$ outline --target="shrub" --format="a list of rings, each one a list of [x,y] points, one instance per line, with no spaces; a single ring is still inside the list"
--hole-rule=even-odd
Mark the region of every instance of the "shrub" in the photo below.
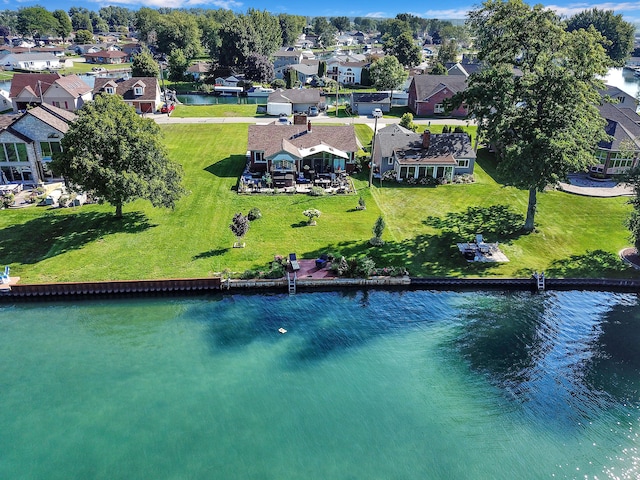
[[[261,218],[262,214],[259,208],[255,207],[253,207],[248,213],[247,217],[249,221],[253,221]]]
[[[8,193],[2,196],[0,201],[3,208],[7,208],[14,204],[15,200],[15,195],[12,193]]]
[[[309,195],[314,196],[323,196],[325,193],[324,189],[322,187],[314,186],[310,189]]]
[[[464,131],[462,127],[460,126],[456,126],[454,130],[454,133],[464,133]]]
[[[361,196],[360,196],[358,201],[358,205],[361,209],[365,209],[366,205],[364,198]]]
[[[249,269],[245,271],[241,274],[240,275],[240,279],[244,280],[258,278],[258,271]]]
[[[304,216],[305,216],[309,218],[308,223],[311,224],[315,221],[315,219],[320,217],[321,216],[321,212],[319,210],[315,209],[311,208],[313,209],[308,209],[302,212]]]

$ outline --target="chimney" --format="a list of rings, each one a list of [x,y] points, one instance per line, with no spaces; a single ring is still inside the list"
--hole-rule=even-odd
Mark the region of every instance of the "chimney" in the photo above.
[[[312,131],[311,123],[310,119],[307,123],[307,132],[311,133],[310,132]]]
[[[422,137],[422,145],[423,149],[428,150],[430,145],[430,135],[431,135],[429,130],[425,130]]]

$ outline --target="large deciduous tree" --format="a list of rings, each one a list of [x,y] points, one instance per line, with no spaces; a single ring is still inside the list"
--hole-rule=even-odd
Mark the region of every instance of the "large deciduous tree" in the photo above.
[[[480,59],[487,67],[470,76],[467,89],[455,97],[455,103],[465,102],[478,121],[480,134],[496,147],[499,162],[498,167],[510,184],[529,191],[529,200],[524,230],[533,231],[537,199],[537,193],[565,178],[569,172],[583,170],[595,162],[594,150],[598,142],[606,138],[604,122],[597,109],[600,99],[598,89],[604,87],[600,77],[606,74],[610,61],[601,45],[602,37],[595,29],[568,32],[563,23],[555,13],[539,5],[532,8],[520,0],[487,0],[480,8],[470,12],[468,22],[475,34]]]
[[[274,78],[274,68],[273,64],[266,56],[254,53],[249,55],[247,58],[244,71],[247,79],[264,83],[272,81]]]
[[[199,56],[202,52],[201,33],[198,23],[194,15],[178,10],[172,10],[171,12],[160,17],[160,22],[156,29],[157,41],[158,50],[168,55],[175,49],[181,49],[186,57],[190,60]]]
[[[396,38],[389,38],[383,47],[386,54],[395,56],[402,65],[406,67],[410,67],[418,64],[421,62],[422,58],[421,50],[413,38],[410,32],[405,31]]]
[[[219,53],[219,64],[226,66],[235,66],[244,65],[248,56],[252,53],[258,51],[257,36],[252,22],[246,17],[241,15],[232,19],[224,25],[220,31],[221,45]]]
[[[306,25],[306,17],[282,13],[278,15],[279,24],[281,29],[282,45],[286,46],[290,46],[294,45],[297,39],[303,31],[303,29]]]
[[[159,73],[159,65],[154,59],[148,48],[144,48],[140,53],[134,55],[131,70],[131,75],[134,77],[158,77]]]
[[[634,42],[635,26],[623,19],[621,14],[616,15],[612,10],[601,10],[594,8],[590,10],[586,10],[571,17],[567,22],[567,27],[569,31],[581,29],[587,29],[593,25],[607,40],[604,44],[605,49],[615,66],[622,67],[633,50]]]
[[[58,21],[51,12],[40,6],[36,6],[32,7],[19,8],[17,16],[17,30],[20,35],[27,36],[38,37],[44,34],[54,33],[59,25]]]
[[[64,42],[70,34],[72,30],[72,26],[70,18],[67,13],[63,10],[56,10],[51,13],[58,22],[56,29],[56,33],[61,37]]]
[[[407,79],[408,74],[397,59],[397,58],[391,55],[387,55],[372,63],[370,67],[370,77],[376,89],[381,90],[392,90],[397,88]]]
[[[142,118],[117,95],[99,95],[94,101],[86,103],[78,112],[78,118],[71,125],[61,142],[62,152],[56,153],[51,164],[52,170],[61,175],[71,184],[105,199],[116,208],[116,217],[122,217],[122,209],[124,204],[139,198],[150,200],[155,207],[172,207],[184,192],[181,185],[182,171],[181,166],[171,161],[161,141],[159,126],[152,120]]]

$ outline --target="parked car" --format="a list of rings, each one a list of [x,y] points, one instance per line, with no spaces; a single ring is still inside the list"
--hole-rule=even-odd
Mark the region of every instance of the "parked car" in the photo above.
[[[311,106],[310,108],[309,106],[308,115],[311,116],[317,116],[319,115],[319,111],[317,107],[315,106]]]
[[[161,113],[165,113],[168,114],[172,112],[175,108],[175,105],[173,104],[168,104],[164,103],[161,109]]]
[[[282,124],[289,124],[289,120],[288,115],[284,114],[286,113],[281,113],[279,116],[279,123]]]
[[[373,117],[382,118],[383,114],[382,110],[379,108],[375,108],[372,113]]]

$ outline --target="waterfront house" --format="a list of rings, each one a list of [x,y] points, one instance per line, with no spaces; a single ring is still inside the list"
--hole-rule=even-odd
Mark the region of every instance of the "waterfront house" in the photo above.
[[[44,102],[69,111],[73,111],[81,108],[83,104],[92,98],[91,87],[87,84],[77,75],[62,76],[57,73],[20,73],[14,75],[11,82],[10,95],[13,112],[26,109],[30,105],[36,105]]]
[[[306,124],[282,125],[275,123],[264,125],[249,125],[248,140],[249,171],[258,174],[270,173],[276,186],[293,186],[299,179],[305,182],[312,181],[321,175],[327,175],[327,179],[339,172],[351,173],[355,168],[355,152],[360,149],[353,125],[345,126],[312,126],[310,121]]]
[[[463,75],[417,75],[413,77],[408,94],[408,105],[413,114],[419,116],[432,116],[446,113],[444,105],[444,101],[453,97],[453,95],[466,89],[467,77]],[[467,107],[463,105],[448,114],[452,116],[457,117],[463,117],[467,115]]]
[[[476,153],[472,146],[470,136],[465,133],[450,133],[434,134],[426,130],[422,135],[404,128],[397,124],[393,124],[378,130],[375,140],[374,167],[384,178],[389,178],[399,181],[407,181],[419,183],[428,183],[432,179],[445,179],[450,182],[455,175],[472,174],[475,167]]]
[[[600,113],[607,123],[605,129],[606,133],[610,136],[609,140],[601,142],[597,145],[596,154],[599,163],[591,168],[591,173],[597,176],[607,176],[625,173],[630,169],[639,165],[640,161],[640,115],[636,114],[635,105],[631,108],[611,103],[603,103],[599,108]]]
[[[124,52],[117,50],[102,50],[97,52],[83,54],[84,58],[85,58],[87,63],[96,64],[119,64],[127,62],[129,56]]]
[[[47,104],[43,104],[28,110],[21,115],[3,116],[2,120],[7,120],[4,124],[0,121],[0,168],[2,181],[25,184],[36,184],[52,179],[53,175],[48,167],[54,153],[61,150],[60,141],[76,117],[74,113]]]
[[[52,53],[10,53],[3,56],[0,61],[5,70],[13,70],[40,71],[50,69],[57,69],[61,68],[60,59]]]
[[[153,77],[142,77],[122,78],[118,79],[97,77],[95,81],[93,92],[93,96],[101,94],[116,94],[121,96],[128,105],[133,106],[138,113],[152,113],[160,109],[163,103],[161,96],[161,92],[157,78]]]

